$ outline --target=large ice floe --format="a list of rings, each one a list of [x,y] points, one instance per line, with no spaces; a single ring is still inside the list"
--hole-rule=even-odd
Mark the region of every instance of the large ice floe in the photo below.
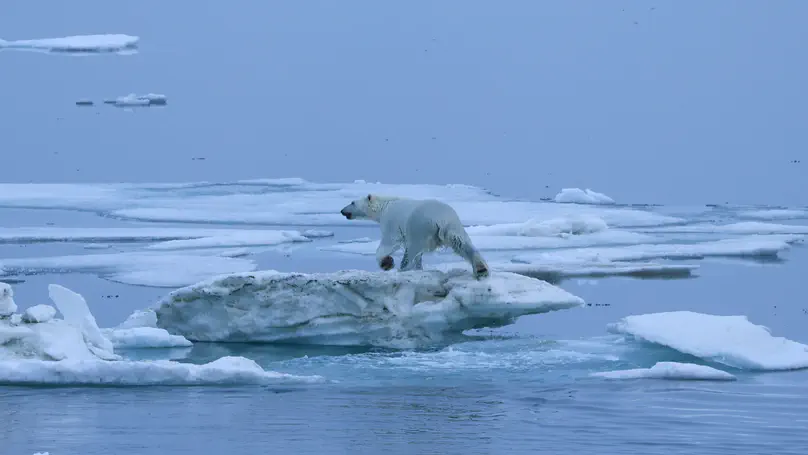
[[[100,34],[98,35],[79,35],[55,38],[19,40],[9,41],[0,39],[0,49],[29,50],[49,52],[82,53],[106,53],[110,52],[123,53],[135,52],[140,37],[121,34]]]
[[[328,345],[356,345],[407,348],[439,344],[469,329],[508,325],[520,316],[573,308],[584,304],[582,299],[546,282],[510,273],[493,273],[488,279],[477,281],[466,271],[441,272],[437,271],[382,272],[348,271],[315,274],[283,273],[271,270],[218,277],[171,292],[152,309],[156,317],[140,312],[133,317],[146,326],[151,324],[194,341],[239,342],[277,342]]]
[[[622,334],[631,339],[663,346],[709,361],[739,369],[754,370],[787,370],[808,368],[808,346],[782,337],[774,337],[766,327],[751,323],[745,316],[720,316],[687,311],[667,312],[628,316],[607,327],[609,331]]]
[[[324,379],[317,376],[302,377],[264,370],[252,360],[241,357],[224,357],[209,363],[199,365],[165,360],[131,361],[114,352],[116,347],[132,348],[189,346],[190,342],[184,338],[155,328],[100,329],[82,296],[64,287],[53,284],[49,286],[50,297],[64,318],[55,319],[56,310],[46,305],[38,305],[30,308],[22,315],[7,310],[14,306],[12,288],[4,283],[0,283],[0,302],[5,310],[0,315],[0,384],[100,385],[124,385],[128,386],[159,385],[261,384],[318,382]]]

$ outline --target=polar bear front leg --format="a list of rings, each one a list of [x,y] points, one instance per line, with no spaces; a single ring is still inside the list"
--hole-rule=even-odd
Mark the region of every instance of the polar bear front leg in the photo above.
[[[376,255],[377,263],[381,269],[387,271],[394,268],[394,261],[392,254],[400,248],[400,246],[391,240],[383,238],[378,247],[377,248]]]

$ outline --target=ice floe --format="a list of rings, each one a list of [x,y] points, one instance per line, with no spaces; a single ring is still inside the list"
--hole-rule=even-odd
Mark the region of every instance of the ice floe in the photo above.
[[[423,199],[428,198],[440,199],[452,205],[467,226],[534,222],[573,217],[597,217],[613,228],[640,226],[648,227],[680,223],[682,219],[639,209],[514,200],[494,195],[484,189],[465,185],[368,184],[363,182],[345,183],[314,183],[299,179],[277,179],[225,183],[129,184],[0,184],[0,206],[30,208],[68,209],[91,211],[117,218],[152,221],[314,226],[334,225],[355,226],[363,223],[346,220],[338,211],[348,201],[370,193],[385,194]]]
[[[573,215],[567,217],[548,219],[533,218],[521,223],[511,223],[477,226],[469,226],[466,231],[471,235],[504,236],[540,236],[544,237],[553,236],[564,236],[590,234],[605,231],[610,227],[601,217],[582,215],[577,216]]]
[[[143,95],[138,95],[134,93],[130,93],[130,94],[109,100],[104,100],[104,104],[110,104],[119,107],[131,107],[154,106],[165,106],[167,103],[167,97],[162,94],[157,94],[151,93]]]
[[[786,370],[808,368],[808,346],[782,337],[774,337],[766,327],[751,323],[746,316],[720,316],[687,311],[667,312],[628,316],[608,326],[609,331],[626,335],[631,339],[661,345],[709,361],[720,363],[734,368],[754,370]]]
[[[153,252],[125,252],[122,253],[73,255],[46,257],[12,258],[4,259],[0,271],[0,276],[5,275],[33,274],[46,272],[57,273],[71,272],[76,273],[94,273],[103,278],[111,281],[128,284],[158,287],[176,287],[189,285],[216,275],[254,270],[256,265],[253,261],[243,258],[232,258],[219,255],[201,255],[173,253],[169,254]]]
[[[327,345],[357,345],[395,347],[414,347],[443,342],[446,338],[470,329],[508,325],[520,316],[573,308],[584,304],[582,299],[546,282],[510,273],[495,273],[488,279],[476,281],[466,272],[447,273],[436,271],[388,272],[343,271],[332,273],[308,274],[261,271],[219,277],[173,291],[156,305],[156,325],[172,333],[182,335],[192,341],[249,342],[286,342]],[[150,321],[140,312],[136,319]]]
[[[705,233],[728,234],[758,234],[762,235],[771,234],[808,234],[808,226],[800,225],[793,225],[777,224],[761,222],[754,222],[748,221],[721,225],[719,224],[704,223],[687,225],[652,228],[648,229],[647,232],[664,233]]]
[[[525,264],[621,262],[660,259],[699,259],[707,257],[776,257],[781,252],[790,248],[792,243],[799,240],[800,236],[783,235],[765,236],[754,235],[735,238],[693,243],[677,243],[643,244],[619,247],[585,248],[575,248],[545,252],[530,252],[515,256],[513,262]]]
[[[599,193],[589,189],[571,188],[564,188],[554,198],[555,202],[560,203],[598,204],[615,204],[614,200],[605,194]]]
[[[122,34],[100,34],[96,35],[78,35],[55,38],[20,40],[9,41],[0,39],[0,49],[31,50],[53,52],[82,53],[94,53],[115,52],[120,53],[131,52],[135,50],[139,41],[139,37]]]
[[[321,238],[334,234],[329,231],[310,230],[303,233],[292,230],[203,228],[150,227],[136,228],[111,227],[105,228],[51,227],[0,227],[0,243],[80,242],[168,242],[178,240],[190,240],[199,242],[199,248],[230,246],[258,245],[267,246],[290,242],[307,242],[314,238]],[[194,246],[185,246],[181,243],[155,244],[153,249],[167,249],[198,248]],[[109,245],[98,245],[100,249]]]
[[[42,323],[50,321],[56,314],[56,309],[49,305],[40,304],[27,308],[21,317],[21,321],[27,323]]]
[[[759,210],[749,210],[738,213],[738,217],[741,218],[761,220],[775,220],[798,219],[803,219],[808,218],[808,210],[792,209],[763,209]]]
[[[593,373],[592,376],[601,377],[611,379],[657,379],[680,380],[713,380],[730,381],[738,379],[733,375],[718,369],[707,366],[689,363],[671,362],[658,362],[650,368],[642,368]]]
[[[163,360],[135,361],[125,359],[113,350],[118,347],[138,348],[187,346],[191,343],[181,337],[169,334],[163,330],[140,327],[132,328],[100,329],[82,296],[64,287],[53,284],[49,286],[49,295],[64,319],[53,318],[55,310],[47,305],[32,307],[25,315],[37,314],[39,322],[26,322],[27,317],[16,314],[0,320],[0,384],[99,385],[127,385],[132,386],[163,385],[258,384],[322,382],[321,376],[296,376],[265,370],[248,358],[227,356],[202,365]]]

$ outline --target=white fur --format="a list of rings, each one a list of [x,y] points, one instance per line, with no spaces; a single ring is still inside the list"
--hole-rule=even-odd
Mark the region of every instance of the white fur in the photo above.
[[[365,197],[355,200],[341,210],[341,213],[349,219],[367,219],[379,222],[381,229],[381,240],[376,252],[377,262],[381,268],[382,260],[396,252],[399,248],[404,247],[404,254],[399,270],[422,270],[422,254],[443,247],[448,247],[471,264],[477,278],[488,274],[488,266],[473,244],[454,209],[447,204],[436,200],[421,200],[369,194]]]

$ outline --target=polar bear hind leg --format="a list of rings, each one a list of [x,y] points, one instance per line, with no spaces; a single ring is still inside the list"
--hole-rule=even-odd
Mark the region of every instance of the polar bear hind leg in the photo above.
[[[479,279],[489,276],[488,265],[465,232],[460,233],[454,232],[450,232],[446,234],[445,242],[455,253],[463,258],[471,264],[475,278]]]

